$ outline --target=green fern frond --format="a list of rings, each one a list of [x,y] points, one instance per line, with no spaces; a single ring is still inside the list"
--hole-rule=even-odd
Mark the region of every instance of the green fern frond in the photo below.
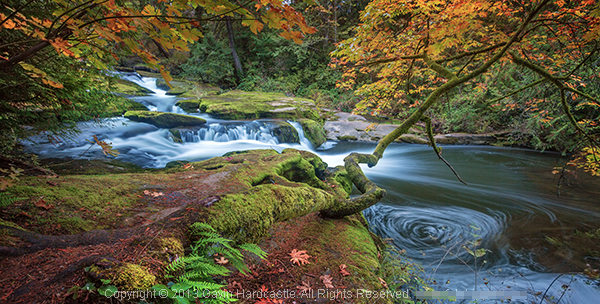
[[[216,231],[213,227],[206,223],[202,222],[196,222],[189,226],[193,229],[200,230],[207,230],[211,231],[216,232]]]
[[[262,259],[266,259],[266,258],[268,255],[268,253],[261,249],[258,245],[254,244],[243,244],[238,247],[249,252],[256,255]]]
[[[192,282],[186,282],[191,285],[191,287],[201,291],[205,290],[212,291],[220,291],[222,287],[223,288],[227,286],[216,283],[208,282],[190,281]]]
[[[185,269],[184,268],[186,263],[183,257],[180,257],[171,263],[166,267],[167,273],[177,272],[177,271]]]

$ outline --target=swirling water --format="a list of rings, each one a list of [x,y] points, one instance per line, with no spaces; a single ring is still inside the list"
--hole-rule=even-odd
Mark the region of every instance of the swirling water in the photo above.
[[[391,240],[395,246],[406,251],[406,256],[424,265],[427,276],[436,282],[433,286],[436,290],[527,290],[529,299],[523,303],[540,302],[540,294],[548,289],[547,296],[564,303],[599,303],[600,293],[597,282],[591,282],[582,276],[565,274],[555,282],[553,281],[563,270],[542,266],[525,240],[532,237],[542,238],[544,231],[592,225],[600,220],[598,193],[582,191],[556,196],[556,177],[549,173],[552,167],[564,162],[558,155],[518,149],[472,146],[445,146],[443,155],[451,163],[468,185],[460,184],[452,173],[426,145],[393,144],[387,149],[383,158],[375,168],[362,168],[368,177],[388,191],[383,201],[364,211],[374,233]],[[297,144],[282,144],[269,130],[268,121],[234,122],[213,119],[203,114],[191,114],[207,119],[207,125],[198,129],[184,132],[183,143],[175,143],[167,129],[161,129],[148,124],[133,122],[121,117],[108,120],[104,126],[86,123],[80,124],[81,134],[77,137],[59,144],[43,143],[34,148],[42,157],[76,157],[90,148],[92,134],[110,143],[122,153],[116,158],[146,167],[162,167],[171,160],[184,160],[195,161],[218,156],[230,151],[252,149],[274,149],[280,151],[286,148],[293,148],[313,151],[331,166],[343,164],[343,158],[351,152],[372,153],[375,145],[362,143],[328,143],[316,151],[305,139],[298,124],[292,124],[299,130],[301,142]],[[153,79],[130,75],[126,77],[157,93],[151,96],[133,98],[153,110],[182,112],[175,104],[178,98],[165,95],[164,91],[157,88]],[[474,249],[481,248],[486,250],[486,254],[476,260],[463,246]],[[85,153],[83,158],[99,158],[104,157],[98,147]],[[468,243],[482,239],[476,248]]]

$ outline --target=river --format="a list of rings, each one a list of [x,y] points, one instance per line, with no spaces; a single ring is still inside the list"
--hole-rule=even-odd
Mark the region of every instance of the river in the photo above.
[[[455,291],[492,290],[527,291],[527,300],[517,300],[512,303],[540,303],[541,295],[547,290],[548,303],[600,303],[600,291],[597,281],[591,281],[582,275],[570,274],[568,265],[552,264],[553,258],[543,256],[544,236],[570,232],[579,227],[597,227],[600,217],[598,181],[587,181],[598,188],[588,186],[564,191],[557,197],[557,176],[550,174],[553,167],[565,163],[559,155],[520,149],[477,146],[443,146],[443,154],[468,184],[464,185],[457,181],[452,173],[426,145],[393,144],[385,152],[383,159],[373,168],[364,168],[366,175],[389,193],[382,201],[364,212],[375,234],[391,239],[396,248],[405,250],[406,257],[422,264],[425,270],[425,276],[432,279],[434,289]],[[85,152],[91,145],[87,140],[95,134],[111,144],[122,153],[116,158],[146,167],[159,168],[174,160],[198,161],[236,150],[293,148],[312,151],[331,166],[341,165],[345,156],[352,151],[371,153],[375,146],[367,143],[326,143],[325,148],[315,150],[306,140],[299,144],[282,144],[269,131],[269,121],[235,122],[212,119],[204,114],[192,114],[205,118],[210,127],[183,135],[184,143],[174,143],[168,130],[118,117],[108,120],[101,126],[91,123],[80,123],[81,134],[57,145],[46,142],[34,148],[41,157],[75,157]],[[155,86],[155,79],[129,75],[124,77],[154,91],[154,95],[132,98],[153,110],[183,113],[175,104],[177,98],[166,94]],[[85,153],[82,158],[104,158],[98,147]],[[473,250],[484,249],[487,254],[475,259],[462,245]],[[467,243],[482,239],[477,246]]]

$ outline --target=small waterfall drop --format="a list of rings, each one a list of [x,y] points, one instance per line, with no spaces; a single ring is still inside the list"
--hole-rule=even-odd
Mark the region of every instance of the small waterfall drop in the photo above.
[[[314,150],[315,148],[309,140],[305,137],[304,132],[300,123],[292,121],[288,121],[289,124],[293,126],[296,130],[298,134],[301,145],[302,145],[310,149],[310,150]]]
[[[267,122],[252,121],[253,122],[242,124],[228,124],[214,123],[210,124],[205,128],[201,128],[197,130],[179,130],[181,134],[181,140],[185,143],[193,143],[205,141],[221,142],[225,142],[241,140],[251,140],[269,144],[277,145],[281,142],[272,132],[273,125]]]

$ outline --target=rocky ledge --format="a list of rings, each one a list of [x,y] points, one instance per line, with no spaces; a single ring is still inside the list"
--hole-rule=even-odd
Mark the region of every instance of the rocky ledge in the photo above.
[[[395,129],[399,125],[391,124],[382,124],[369,121],[364,116],[340,112],[334,115],[339,119],[332,121],[327,121],[324,126],[327,140],[340,141],[350,141],[371,142],[375,143]],[[435,136],[436,143],[441,144],[472,145],[511,145],[508,132],[496,132],[492,133],[477,134],[459,133],[439,134]],[[400,142],[422,144],[428,144],[429,142],[423,128],[415,127],[395,141]]]

